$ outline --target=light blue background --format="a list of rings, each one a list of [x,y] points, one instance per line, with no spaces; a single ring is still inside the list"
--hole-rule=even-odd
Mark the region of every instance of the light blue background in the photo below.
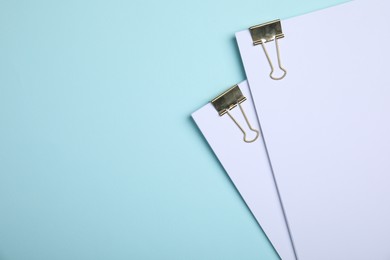
[[[65,1],[0,1],[0,260],[109,259],[277,259],[277,256],[190,117],[190,114],[222,91],[245,78],[234,38],[235,32],[256,24],[276,18],[286,18],[342,2],[343,0],[313,0],[167,1],[120,1],[116,0],[96,1],[69,0]]]

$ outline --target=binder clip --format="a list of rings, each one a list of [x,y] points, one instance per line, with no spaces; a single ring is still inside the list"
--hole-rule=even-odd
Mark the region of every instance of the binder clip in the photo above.
[[[249,29],[253,41],[253,45],[261,45],[271,68],[270,78],[274,80],[281,80],[286,76],[287,72],[283,67],[281,63],[279,47],[278,43],[278,39],[284,38],[284,34],[283,34],[280,20],[276,20],[270,22],[251,27]],[[273,75],[274,71],[274,67],[265,46],[267,42],[273,41],[274,39],[275,43],[278,63],[279,68],[283,71],[283,75],[280,77],[274,77]]]
[[[241,105],[246,99],[243,95],[238,85],[235,85],[211,101],[213,105],[218,112],[220,117],[227,113],[228,115],[241,131],[244,135],[243,140],[247,143],[251,143],[257,140],[259,136],[259,131],[253,128],[250,123]],[[229,111],[236,107],[238,105],[245,120],[250,130],[256,133],[256,136],[251,140],[247,140],[246,133],[242,127],[238,122],[231,114]]]

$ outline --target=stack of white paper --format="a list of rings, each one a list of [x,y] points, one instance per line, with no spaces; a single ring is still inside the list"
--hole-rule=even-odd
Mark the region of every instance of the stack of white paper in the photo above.
[[[236,36],[249,84],[250,94],[245,83],[239,85],[248,99],[244,104],[252,121],[257,117],[262,125],[263,139],[250,144],[242,142],[242,133],[227,116],[220,117],[210,103],[192,115],[244,199],[278,252],[282,259],[295,259],[293,247],[298,260],[390,259],[390,145],[390,78],[387,73],[390,56],[390,17],[388,13],[390,2],[383,0],[358,0],[348,3],[281,22],[285,38],[279,40],[282,62],[288,73],[284,79],[276,81],[269,77],[270,67],[261,45],[254,46],[249,30],[238,32]],[[274,41],[265,44],[276,69],[277,63]],[[252,93],[256,114],[252,109]]]
[[[249,144],[244,142],[242,133],[227,115],[220,117],[218,113],[213,106],[209,103],[191,115],[200,129],[216,155],[249,208],[282,259],[295,259],[294,253],[274,180],[269,164],[263,141],[261,137],[254,142]],[[242,106],[253,128],[259,129],[259,125],[255,114],[255,110],[251,99],[247,82],[240,83],[239,86],[247,101],[243,102]],[[236,119],[244,126],[245,120],[241,114],[239,108],[235,108],[231,112]]]
[[[388,74],[388,63],[390,59],[389,2],[384,0],[359,0],[282,22],[285,38],[279,41],[283,65],[288,71],[286,78],[280,81],[273,81],[268,77],[269,65],[260,46],[253,46],[249,30],[238,32],[236,36],[271,162],[299,259],[303,260],[368,259],[382,260],[390,259],[390,81]],[[268,49],[274,48],[273,43],[267,43]]]

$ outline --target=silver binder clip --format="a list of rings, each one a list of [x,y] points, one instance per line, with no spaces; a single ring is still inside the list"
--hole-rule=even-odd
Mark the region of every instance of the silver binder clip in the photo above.
[[[253,41],[253,45],[261,45],[269,63],[271,70],[270,77],[274,80],[281,80],[286,76],[287,72],[283,67],[281,63],[279,47],[278,43],[278,39],[284,38],[284,34],[283,34],[280,20],[276,20],[270,22],[251,27],[249,28],[251,36]],[[283,71],[283,75],[280,77],[274,77],[273,75],[274,71],[274,67],[265,46],[267,42],[273,41],[274,39],[275,43],[279,68]]]
[[[234,85],[234,86],[217,97],[211,101],[213,105],[218,112],[221,117],[225,114],[229,114],[228,115],[241,131],[244,135],[243,140],[247,143],[251,143],[257,140],[259,136],[259,131],[253,128],[249,122],[247,117],[241,105],[246,99],[243,95],[238,85]],[[250,130],[256,133],[256,136],[251,140],[246,140],[246,133],[242,127],[238,122],[231,114],[229,111],[236,107],[238,105],[241,111]]]

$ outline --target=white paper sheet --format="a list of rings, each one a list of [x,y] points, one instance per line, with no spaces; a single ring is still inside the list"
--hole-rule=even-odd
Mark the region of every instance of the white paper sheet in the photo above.
[[[245,143],[243,140],[243,134],[230,118],[226,115],[220,117],[211,103],[209,103],[191,115],[200,129],[216,155],[249,208],[278,253],[280,257],[284,260],[296,259],[291,242],[277,190],[275,184],[262,138],[260,137],[253,143]],[[250,123],[255,129],[259,129],[258,121],[256,117],[253,103],[251,98],[246,80],[244,83],[238,84],[243,94],[247,99],[242,105]],[[238,106],[230,112],[242,125],[246,125]],[[244,129],[249,131],[248,126]]]
[[[269,66],[261,46],[253,46],[249,31],[245,30],[236,34],[237,40],[276,180],[278,185],[299,260],[373,259],[378,260],[390,260],[390,79],[389,75],[390,47],[390,2],[385,0],[358,0],[281,22],[285,37],[279,41],[282,62],[288,73],[285,79],[276,82],[269,78]],[[266,45],[269,50],[274,50],[275,44],[271,42]],[[271,57],[275,62],[275,52]]]

